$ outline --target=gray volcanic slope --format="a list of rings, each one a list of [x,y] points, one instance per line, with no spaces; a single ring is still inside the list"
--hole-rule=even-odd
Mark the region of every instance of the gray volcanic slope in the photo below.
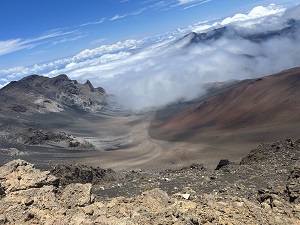
[[[19,81],[14,81],[9,84],[0,90],[0,96],[1,112],[16,112],[28,114],[37,113],[59,112],[71,107],[84,111],[91,112],[99,111],[105,103],[105,91],[102,87],[94,88],[89,80],[84,84],[80,84],[74,80],[70,80],[66,75],[62,75],[52,78],[45,77],[36,75],[32,75],[24,78]]]

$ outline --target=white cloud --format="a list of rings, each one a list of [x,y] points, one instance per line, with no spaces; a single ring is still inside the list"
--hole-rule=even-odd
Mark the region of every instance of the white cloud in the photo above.
[[[300,3],[299,5],[293,8],[286,10],[286,11],[283,16],[284,19],[286,20],[291,19],[300,20]]]
[[[86,65],[83,67],[68,71],[68,74],[81,80],[89,79],[97,85],[103,86],[111,93],[116,94],[122,103],[133,109],[142,109],[146,107],[161,106],[173,101],[183,98],[187,99],[193,99],[205,91],[200,87],[204,83],[218,81],[225,81],[231,79],[241,79],[252,78],[274,73],[292,67],[299,66],[300,58],[300,46],[295,43],[299,43],[299,37],[294,40],[286,38],[276,39],[260,44],[241,39],[237,39],[233,40],[228,38],[221,39],[212,44],[200,44],[191,48],[185,49],[169,47],[167,44],[160,46],[155,46],[132,55],[128,55],[116,61],[108,62],[104,64]]]
[[[285,9],[281,7],[279,7],[274,4],[270,4],[268,7],[260,6],[258,6],[254,8],[247,14],[236,14],[235,16],[224,19],[220,24],[224,26],[229,24],[241,22],[250,21],[255,19],[264,18],[271,15],[282,13],[286,10]]]
[[[241,33],[249,34],[261,32],[265,32],[283,28],[286,21],[282,19],[285,11],[285,8],[271,4],[267,7],[259,6],[256,7],[246,14],[237,14],[231,17],[227,17],[221,21],[212,22],[214,21],[204,21],[197,24],[192,25],[187,28],[186,31],[200,32],[205,32],[211,29],[218,28],[224,26],[235,27],[233,28]]]
[[[96,57],[105,53],[112,52],[120,51],[126,49],[135,47],[142,44],[144,42],[141,40],[127,40],[123,42],[118,42],[114,44],[110,45],[103,45],[97,48],[91,49],[87,49],[74,56],[73,58],[79,60]]]
[[[124,53],[116,54],[107,54],[126,50],[135,48],[144,43],[144,40],[127,40],[123,42],[118,42],[114,44],[110,45],[103,45],[97,48],[93,49],[87,49],[79,53],[72,57],[60,59],[51,62],[32,66],[33,67],[25,67],[21,66],[8,69],[4,70],[0,70],[0,76],[5,76],[11,79],[15,79],[24,76],[32,74],[43,74],[47,73],[52,74],[56,74],[63,73],[63,69],[70,69],[70,65],[75,64],[82,65],[87,65],[92,62],[91,59],[95,59],[94,63],[96,62],[103,63],[117,59],[124,57]],[[82,62],[85,61],[85,63]]]

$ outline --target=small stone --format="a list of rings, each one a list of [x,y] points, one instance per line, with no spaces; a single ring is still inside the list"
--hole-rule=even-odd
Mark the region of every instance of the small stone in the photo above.
[[[34,218],[36,216],[32,213],[28,213],[26,219],[25,217],[25,222],[26,222]]]
[[[229,160],[227,159],[221,159],[218,164],[215,170],[219,170],[221,168],[230,164]]]
[[[30,206],[31,205],[35,202],[33,201],[35,200],[28,198],[26,199],[25,199],[24,203],[26,206]]]
[[[7,219],[5,215],[1,214],[0,215],[0,224],[4,224],[7,223]]]
[[[285,205],[280,201],[275,199],[275,201],[274,199],[272,203],[273,207],[280,207]]]
[[[300,212],[300,205],[296,204],[294,206],[294,211],[296,212]]]
[[[182,194],[182,197],[187,200],[190,198],[190,194]]]
[[[87,215],[91,215],[91,217],[94,213],[94,210],[92,208],[88,208],[84,210],[85,214]]]
[[[237,202],[236,205],[238,207],[243,207],[244,206],[244,202]]]

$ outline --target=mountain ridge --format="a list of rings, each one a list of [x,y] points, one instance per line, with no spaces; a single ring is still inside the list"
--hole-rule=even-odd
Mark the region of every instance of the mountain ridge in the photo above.
[[[195,44],[212,41],[215,41],[225,36],[227,36],[231,38],[241,38],[254,42],[258,43],[266,41],[270,39],[270,38],[286,36],[295,34],[295,33],[299,27],[300,22],[295,20],[291,20],[286,23],[286,27],[282,28],[282,29],[264,32],[260,32],[253,34],[242,34],[244,33],[238,31],[232,27],[230,26],[224,26],[210,30],[206,32],[196,33],[198,32],[191,32],[187,34],[175,42],[184,42],[184,40],[186,40],[185,47],[189,47],[190,45]]]
[[[0,95],[1,111],[23,113],[27,114],[38,113],[60,112],[68,108],[75,108],[81,111],[94,112],[101,110],[105,102],[105,98],[106,94],[105,90],[101,87],[94,88],[90,81],[88,79],[85,84],[81,84],[74,80],[69,79],[67,75],[62,74],[52,78],[36,75],[32,75],[25,77],[18,81],[13,81],[1,89],[0,90]]]

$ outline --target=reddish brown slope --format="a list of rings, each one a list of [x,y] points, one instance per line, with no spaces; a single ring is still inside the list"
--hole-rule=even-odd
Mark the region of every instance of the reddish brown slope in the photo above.
[[[164,121],[153,121],[148,131],[152,137],[161,139],[178,137],[182,137],[181,139],[189,138],[196,135],[200,136],[221,135],[227,132],[235,133],[243,131],[243,132],[256,129],[271,129],[288,125],[295,125],[300,123],[300,68],[294,68],[274,75],[268,76],[262,78],[242,81],[230,89],[207,99],[182,112],[176,114]]]

